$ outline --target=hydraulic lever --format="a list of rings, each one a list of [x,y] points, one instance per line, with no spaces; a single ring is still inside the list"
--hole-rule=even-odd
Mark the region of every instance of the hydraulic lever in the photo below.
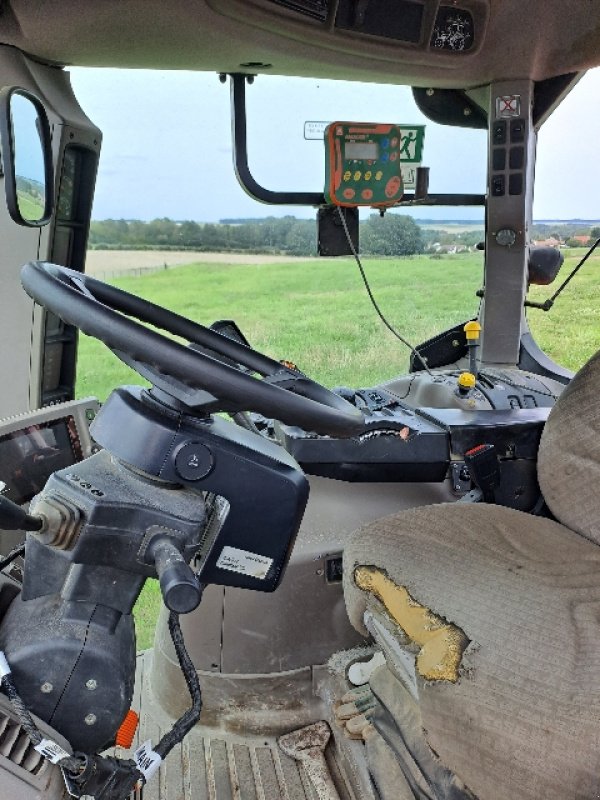
[[[199,605],[202,595],[202,588],[197,577],[171,538],[166,536],[156,536],[152,541],[147,554],[153,558],[164,602],[169,610],[178,614],[190,613]]]
[[[0,495],[0,530],[11,530],[39,531],[44,526],[44,520],[39,516],[34,516],[29,514],[21,507],[4,496]]]

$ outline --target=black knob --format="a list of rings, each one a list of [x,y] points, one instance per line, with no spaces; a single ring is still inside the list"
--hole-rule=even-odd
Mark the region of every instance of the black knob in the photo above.
[[[159,580],[161,591],[165,604],[169,610],[181,614],[191,613],[199,604],[202,594],[202,588],[196,576],[173,541],[168,536],[159,536],[150,545],[151,552]]]
[[[0,529],[9,530],[39,531],[43,527],[43,522],[42,518],[30,515],[22,508],[4,496],[0,495]]]

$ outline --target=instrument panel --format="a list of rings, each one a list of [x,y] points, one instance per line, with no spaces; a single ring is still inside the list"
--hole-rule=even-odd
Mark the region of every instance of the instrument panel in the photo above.
[[[19,505],[27,503],[42,489],[50,475],[55,471],[79,462],[93,453],[97,448],[90,435],[89,428],[101,405],[94,397],[50,406],[0,421],[0,493]]]

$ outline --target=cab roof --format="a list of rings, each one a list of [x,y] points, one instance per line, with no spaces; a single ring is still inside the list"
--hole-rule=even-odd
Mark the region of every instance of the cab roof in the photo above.
[[[452,88],[469,88],[504,79],[527,78],[538,81],[569,73],[579,72],[600,64],[600,3],[595,0],[441,0],[167,0],[0,0],[0,42],[16,47],[46,64],[104,67],[177,69],[280,74]]]

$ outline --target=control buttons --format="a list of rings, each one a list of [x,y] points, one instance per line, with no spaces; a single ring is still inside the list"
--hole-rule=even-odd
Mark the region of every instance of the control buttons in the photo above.
[[[516,173],[509,176],[509,195],[516,196],[522,194],[523,190],[523,177],[522,173]]]
[[[386,196],[391,199],[398,194],[402,187],[401,177],[397,176],[392,176],[388,181],[385,187],[384,191]]]
[[[362,175],[361,171],[357,170],[354,173],[354,180],[359,182],[362,176]]]
[[[385,138],[381,140],[381,144],[383,148],[388,148],[390,144],[390,140],[387,138]]]
[[[507,125],[505,120],[500,120],[493,123],[492,136],[492,140],[494,145],[502,145],[506,143],[507,139]]]
[[[383,176],[383,172],[380,170],[378,170],[375,174],[375,179],[376,181],[380,181],[381,180]]]
[[[373,191],[370,189],[364,189],[361,193],[361,197],[365,200],[371,200],[373,197]]]
[[[345,189],[344,188],[343,194],[342,192],[344,198],[348,200],[350,200],[354,198],[355,194],[355,190],[349,187]]]
[[[393,137],[391,140],[390,144],[392,148],[394,148],[398,146],[399,142],[397,137]]]
[[[365,172],[364,177],[364,178],[366,181],[370,181],[372,177],[372,172],[369,170]]]
[[[506,150],[502,148],[495,148],[492,152],[492,166],[493,170],[497,171],[501,171],[505,169],[506,165]]]
[[[509,165],[510,169],[519,170],[523,168],[524,164],[524,147],[520,146],[510,148],[509,159]]]
[[[510,130],[511,142],[516,143],[524,141],[525,133],[525,119],[513,119],[510,123]]]
[[[200,480],[208,476],[214,467],[214,458],[210,449],[200,442],[192,441],[181,446],[177,451],[175,457],[175,469],[178,475],[185,481],[193,481]]]
[[[491,183],[491,189],[492,195],[496,197],[505,195],[505,180],[504,175],[493,175]]]
[[[348,170],[346,170],[343,175],[343,181],[346,182],[350,180],[352,175],[350,171]]]
[[[395,151],[394,151],[390,153],[390,161],[392,162],[396,161],[398,157],[398,153]]]

